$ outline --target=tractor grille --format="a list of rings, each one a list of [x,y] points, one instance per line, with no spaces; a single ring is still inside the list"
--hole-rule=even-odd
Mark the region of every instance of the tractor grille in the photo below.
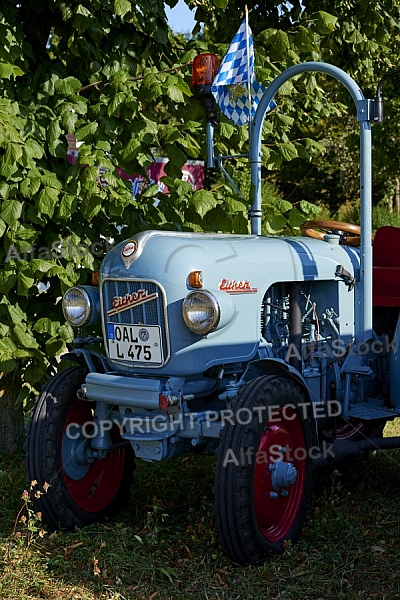
[[[103,311],[105,323],[113,323],[135,325],[135,324],[152,325],[158,325],[161,329],[161,336],[163,348],[164,361],[168,353],[167,329],[165,316],[164,297],[161,288],[153,282],[143,281],[106,280],[103,285],[102,292]],[[146,290],[149,296],[157,294],[156,298],[118,312],[110,316],[108,313],[113,307],[113,301],[115,297],[119,297],[123,298],[128,295],[136,294],[141,290]]]

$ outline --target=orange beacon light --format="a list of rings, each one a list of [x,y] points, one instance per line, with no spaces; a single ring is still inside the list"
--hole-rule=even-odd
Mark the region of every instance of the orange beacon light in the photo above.
[[[201,54],[196,56],[193,62],[192,69],[192,86],[196,88],[202,86],[211,85],[214,79],[219,66],[220,62],[217,56],[213,54]]]
[[[213,54],[206,53],[195,56],[192,66],[192,80],[193,94],[195,98],[201,101],[205,109],[206,115],[207,160],[206,163],[207,168],[215,168],[216,164],[214,154],[213,127],[218,124],[218,117],[215,105],[214,97],[211,91],[211,85],[219,68],[220,62],[217,56]]]

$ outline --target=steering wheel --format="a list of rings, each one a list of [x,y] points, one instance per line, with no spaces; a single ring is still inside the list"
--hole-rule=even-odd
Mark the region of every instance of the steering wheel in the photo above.
[[[311,220],[303,223],[300,227],[301,233],[306,236],[323,241],[326,233],[330,234],[331,233],[340,235],[340,245],[358,246],[360,243],[361,230],[360,226],[343,222],[319,220]]]

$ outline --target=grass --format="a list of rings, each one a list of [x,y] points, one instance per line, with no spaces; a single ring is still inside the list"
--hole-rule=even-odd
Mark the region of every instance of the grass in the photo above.
[[[255,599],[282,600],[393,600],[400,597],[400,510],[400,450],[378,452],[365,461],[353,461],[315,474],[312,498],[302,537],[296,545],[288,545],[285,554],[262,566],[242,568],[232,564],[222,553],[216,538],[212,510],[213,458],[187,454],[172,461],[151,465],[139,462],[128,510],[111,522],[70,533],[64,532],[48,533],[41,539],[36,531],[29,538],[27,524],[19,521],[13,535],[16,516],[23,503],[22,492],[26,486],[22,454],[0,458],[0,597],[4,600],[46,599],[51,600],[170,600],[174,599],[217,600]],[[393,435],[399,428],[397,424],[389,424]]]

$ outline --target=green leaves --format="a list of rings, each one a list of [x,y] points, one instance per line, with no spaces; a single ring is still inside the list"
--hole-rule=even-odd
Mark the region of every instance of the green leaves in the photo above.
[[[280,155],[285,161],[289,161],[297,157],[298,156],[298,152],[294,144],[290,143],[285,143],[287,144],[282,144],[278,146],[278,151]]]
[[[24,348],[38,348],[38,344],[33,335],[32,335],[24,324],[18,323],[14,325],[13,334],[17,342]]]
[[[59,137],[60,139],[61,129],[58,121],[53,120],[50,124],[48,130],[48,145],[50,153],[54,156],[57,156],[57,149],[60,143]]]
[[[9,143],[7,146],[3,159],[4,162],[11,165],[16,162],[18,161],[18,160],[22,155],[22,148],[19,144],[13,143]]]
[[[275,36],[274,40],[274,44],[276,52],[277,52],[284,56],[289,50],[290,48],[290,44],[289,39],[287,33],[281,30],[277,30]]]
[[[35,282],[35,278],[34,277],[30,277],[26,275],[22,272],[19,272],[17,276],[17,294],[19,295],[28,296],[31,289]]]
[[[62,94],[67,96],[75,94],[79,92],[82,85],[80,81],[74,77],[70,76],[63,79],[57,79],[55,83],[55,88],[58,93]]]
[[[122,152],[122,156],[124,160],[128,162],[134,159],[138,153],[140,149],[141,145],[139,140],[135,137],[129,140]]]
[[[21,181],[20,186],[20,191],[23,196],[30,199],[36,194],[40,187],[41,181],[39,177],[34,177],[30,178],[29,176]]]
[[[124,17],[128,12],[132,10],[131,2],[128,0],[115,0],[114,3],[114,10],[115,14],[121,17]]]
[[[76,135],[77,142],[78,141],[84,140],[87,138],[94,135],[96,132],[98,128],[98,123],[96,122],[91,122],[77,130]]]
[[[9,63],[0,62],[0,79],[8,79],[12,76],[21,76],[24,74],[22,70],[17,66]]]
[[[224,122],[226,121],[221,121],[220,126],[220,135],[225,138],[229,139],[235,132],[235,126],[230,123]]]
[[[304,200],[300,201],[300,207],[304,214],[308,216],[312,216],[312,217],[316,215],[321,211],[321,207],[317,206],[316,205],[311,203]]]
[[[228,4],[228,1],[230,0],[213,0],[213,5],[220,9],[225,9]]]
[[[3,201],[1,206],[1,210],[0,214],[3,221],[7,224],[13,229],[17,227],[18,220],[22,213],[22,203],[13,199]]]
[[[311,52],[316,50],[315,40],[315,36],[314,32],[304,26],[300,25],[295,35],[294,39],[296,47],[302,52]]]
[[[206,190],[200,190],[195,192],[192,196],[190,201],[196,212],[202,217],[203,217],[212,209],[218,205],[218,201],[212,193]]]
[[[42,158],[44,154],[44,149],[35,139],[31,138],[24,141],[23,149],[29,158],[38,159]]]
[[[39,195],[37,204],[37,208],[40,213],[47,216],[51,218],[53,214],[58,201],[58,197],[59,191],[51,187],[47,187],[42,189]]]
[[[144,76],[140,89],[140,96],[144,101],[155,100],[161,95],[162,91],[160,82],[155,74],[150,74]]]
[[[338,19],[337,17],[324,11],[318,11],[316,18],[316,26],[319,33],[324,34],[328,34],[334,31],[336,23]]]

